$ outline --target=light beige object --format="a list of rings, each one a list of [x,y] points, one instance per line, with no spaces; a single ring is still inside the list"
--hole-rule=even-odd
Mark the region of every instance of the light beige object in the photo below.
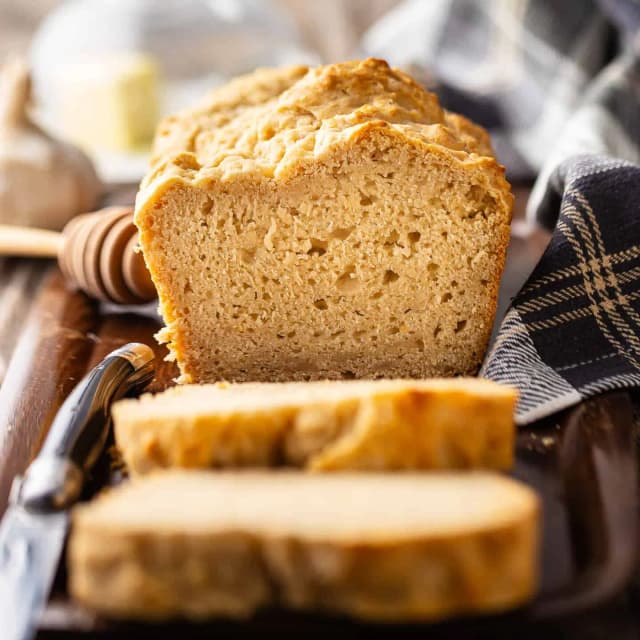
[[[66,64],[56,81],[58,88],[57,104],[62,128],[73,141],[89,149],[123,151],[148,151],[158,122],[160,107],[159,71],[154,60],[146,54],[121,52],[116,54],[88,55],[75,62]]]
[[[14,61],[4,66],[0,79],[0,223],[13,224],[58,230],[74,215],[92,209],[96,204],[101,192],[101,185],[90,159],[77,148],[47,135],[29,119],[27,108],[30,92],[30,81],[27,69],[20,61]]]
[[[319,471],[350,469],[388,470],[411,469],[460,469],[477,467],[509,469],[513,462],[515,390],[487,380],[458,378],[426,381],[404,380],[348,381],[296,383],[250,383],[175,387],[157,395],[119,401],[113,408],[116,442],[131,472],[138,474],[165,467],[193,468],[292,465]]]
[[[509,235],[512,196],[483,129],[440,108],[436,98],[403,73],[376,59],[309,68],[301,67],[258,71],[214,91],[199,107],[165,120],[158,129],[153,165],[138,194],[135,217],[147,263],[157,288],[166,328],[160,335],[177,359],[184,382],[311,379],[353,377],[418,377],[474,373],[480,364],[490,334]]]
[[[539,504],[535,494],[526,486],[496,474],[475,472],[462,474],[340,474],[324,476],[290,473],[164,472],[134,482],[74,511],[69,551],[71,593],[79,602],[107,616],[148,620],[181,616],[195,619],[218,616],[246,617],[259,608],[272,605],[344,613],[360,618],[385,621],[427,621],[463,613],[500,611],[520,605],[532,597],[536,589]]]

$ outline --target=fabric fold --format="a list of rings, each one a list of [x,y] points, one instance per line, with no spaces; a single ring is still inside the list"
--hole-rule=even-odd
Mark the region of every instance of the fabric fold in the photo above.
[[[515,418],[519,424],[526,424],[573,405],[584,399],[609,390],[640,386],[640,165],[603,156],[588,155],[567,159],[552,174],[540,206],[550,227],[557,220],[551,241],[537,266],[511,305],[481,372],[484,377],[519,388],[520,396]]]

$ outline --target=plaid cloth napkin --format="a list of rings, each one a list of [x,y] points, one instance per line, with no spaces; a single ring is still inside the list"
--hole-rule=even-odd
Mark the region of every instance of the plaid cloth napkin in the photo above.
[[[533,273],[513,301],[480,374],[520,389],[516,420],[524,425],[607,390],[640,386],[640,0],[482,0],[407,0],[372,28],[364,39],[365,52],[389,58],[393,63],[416,70],[437,91],[446,107],[465,113],[490,129],[498,156],[512,179],[538,176],[528,204],[528,219],[553,231],[551,242]]]
[[[640,166],[603,156],[582,156],[566,161],[557,169],[548,185],[545,206],[541,210],[547,218],[559,210],[559,219],[549,246],[533,273],[512,304],[500,328],[497,338],[480,375],[519,388],[520,398],[516,416],[518,423],[525,424],[575,404],[585,398],[607,390],[640,385]]]

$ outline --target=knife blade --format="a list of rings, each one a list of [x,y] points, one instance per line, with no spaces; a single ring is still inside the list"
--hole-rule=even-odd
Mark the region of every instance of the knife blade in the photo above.
[[[153,351],[146,344],[130,343],[111,353],[90,372],[76,387],[62,405],[55,418],[39,453],[27,469],[23,477],[17,477],[13,482],[9,506],[0,524],[0,636],[6,640],[28,640],[34,636],[40,614],[46,603],[58,565],[68,527],[68,510],[80,497],[86,476],[97,460],[104,447],[110,428],[110,406],[114,401],[133,390],[141,390],[155,374]]]
[[[35,516],[22,509],[11,507],[0,526],[0,577],[0,620],[2,624],[2,636],[11,639],[20,639],[29,638],[35,635],[38,614],[31,614],[42,609],[50,591],[63,545],[68,525],[68,513],[62,512]]]

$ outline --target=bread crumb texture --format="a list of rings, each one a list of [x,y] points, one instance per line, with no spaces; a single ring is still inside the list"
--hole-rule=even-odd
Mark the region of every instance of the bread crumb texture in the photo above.
[[[295,466],[315,471],[360,470],[454,469],[486,468],[507,469],[513,464],[515,390],[487,380],[456,378],[423,381],[399,380],[183,385],[153,396],[122,400],[114,405],[113,416],[117,444],[131,474],[143,474],[163,468],[207,468]]]
[[[156,473],[112,491],[74,510],[68,556],[71,593],[80,603],[108,617],[147,620],[174,618],[247,617],[260,608],[273,606],[347,614],[362,619],[384,621],[428,621],[463,613],[491,613],[518,606],[532,597],[536,590],[539,504],[534,492],[524,485],[497,474],[483,472],[416,474],[336,474],[328,476],[290,472],[172,472]]]
[[[495,160],[487,133],[464,118],[441,109],[436,98],[409,77],[380,60],[371,59],[310,68],[264,69],[237,79],[211,93],[199,106],[166,119],[158,129],[151,168],[138,194],[135,218],[145,258],[156,286],[166,327],[160,334],[179,364],[183,382],[395,377],[469,374],[476,373],[488,343],[509,235],[512,196],[502,168]]]

